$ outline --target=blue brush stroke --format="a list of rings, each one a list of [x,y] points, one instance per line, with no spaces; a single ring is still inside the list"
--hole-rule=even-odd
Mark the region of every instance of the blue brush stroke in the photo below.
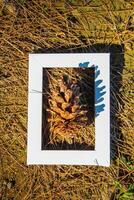
[[[100,71],[98,66],[92,65],[91,68],[95,70],[95,117],[99,116],[101,112],[103,112],[105,108],[105,104],[103,103],[104,99],[103,96],[104,96],[106,92],[105,90],[106,86],[101,86],[99,85],[104,82],[103,81],[102,79],[98,79],[99,75],[100,75]],[[81,63],[80,62],[79,67],[87,68],[90,62],[83,62],[85,63]]]
[[[105,105],[106,104],[102,104],[100,105],[96,105],[95,108],[95,117],[99,116],[100,112],[104,111]]]
[[[96,80],[98,77],[99,79],[100,71],[98,68],[98,66],[95,66],[94,68],[95,70],[95,117],[99,116],[100,113],[104,111],[105,107],[105,104],[103,103],[104,99],[103,96],[104,96],[106,92],[105,90],[106,86],[100,86],[101,83],[103,83],[103,80],[101,79]]]
[[[85,62],[83,63],[79,63],[79,67],[87,68],[89,64],[89,62]]]
[[[100,70],[97,70],[95,74],[95,80],[100,74]]]

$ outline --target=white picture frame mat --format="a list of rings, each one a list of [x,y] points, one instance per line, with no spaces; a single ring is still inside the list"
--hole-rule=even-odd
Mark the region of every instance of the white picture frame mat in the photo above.
[[[39,164],[48,165],[55,164],[62,165],[87,165],[110,166],[110,57],[109,53],[70,53],[66,54],[29,54],[29,81],[28,104],[28,131],[27,164],[30,165],[41,165]],[[99,116],[95,118],[95,150],[41,150],[42,130],[42,96],[43,74],[43,68],[66,67],[71,67],[75,68],[79,67],[79,63],[83,63],[84,62],[90,62],[88,66],[97,65],[101,71],[99,78],[103,80],[103,83],[106,87],[106,93],[104,99],[105,109]]]

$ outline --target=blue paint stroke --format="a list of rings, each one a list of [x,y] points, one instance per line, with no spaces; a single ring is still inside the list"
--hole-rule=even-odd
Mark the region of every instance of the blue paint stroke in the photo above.
[[[103,112],[105,108],[105,104],[103,103],[104,99],[104,96],[106,92],[105,90],[106,86],[100,86],[103,82],[103,80],[101,79],[99,79],[100,71],[98,66],[93,65],[89,68],[91,68],[95,70],[95,117],[99,116],[101,112]],[[80,62],[79,67],[87,68],[89,64],[89,62],[83,62],[85,63],[81,63]]]
[[[87,68],[89,64],[89,62],[85,62],[83,63],[79,63],[79,67]]]
[[[100,113],[104,111],[105,107],[105,104],[103,103],[104,101],[104,97],[102,96],[104,96],[106,92],[105,89],[107,87],[102,85],[102,86],[99,85],[103,84],[103,80],[101,79],[99,79],[100,71],[98,67],[99,66],[93,66],[95,70],[95,117],[99,116]]]

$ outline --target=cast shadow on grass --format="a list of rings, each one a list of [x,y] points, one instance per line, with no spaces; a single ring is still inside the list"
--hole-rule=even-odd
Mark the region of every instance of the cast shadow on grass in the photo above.
[[[117,157],[118,153],[118,142],[120,139],[120,144],[122,143],[123,145],[123,137],[121,131],[121,121],[118,116],[119,108],[117,99],[119,99],[121,105],[123,110],[124,105],[121,95],[120,90],[122,86],[122,75],[124,63],[124,46],[122,45],[118,45],[114,44],[110,45],[104,44],[96,44],[85,48],[82,48],[77,46],[73,46],[65,48],[51,49],[37,49],[39,50],[34,53],[110,53],[110,106],[110,132],[111,140],[110,144],[111,160],[113,160]],[[79,145],[78,143],[78,147],[76,143],[76,149],[80,149]],[[82,146],[82,150],[87,149],[87,146],[86,148],[84,143],[84,149]],[[44,145],[42,141],[42,149],[44,149]],[[67,146],[66,144],[62,144],[64,148],[65,147]],[[72,149],[72,146],[69,146],[68,149]],[[61,144],[59,144],[59,145],[61,149]],[[44,141],[44,139],[41,140]]]

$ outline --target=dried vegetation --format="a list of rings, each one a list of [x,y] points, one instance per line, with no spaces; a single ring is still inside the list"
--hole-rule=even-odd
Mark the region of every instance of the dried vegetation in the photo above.
[[[134,169],[133,164],[134,153],[133,148],[133,115],[134,117],[133,86],[134,46],[134,17],[133,13],[134,3],[130,0],[106,0],[98,1],[94,0],[90,1],[82,0],[83,1],[73,0],[64,1],[22,0],[12,0],[8,1],[0,0],[1,19],[0,30],[0,55],[1,70],[0,73],[0,88],[1,92],[0,115],[1,122],[0,145],[1,158],[0,169],[0,198],[3,200],[13,199],[17,200],[22,199],[31,199],[42,200],[46,199],[63,200],[85,200],[89,199],[94,200],[112,200],[116,199],[125,200],[133,200],[133,178],[132,173]],[[98,46],[100,52],[107,52],[111,48],[115,48],[112,51],[113,62],[111,64],[112,69],[111,74],[111,164],[110,168],[85,166],[26,166],[26,159],[27,121],[28,56],[29,52],[62,52],[69,51],[86,52],[88,47],[93,52],[98,52]],[[115,49],[119,46],[121,50]]]

